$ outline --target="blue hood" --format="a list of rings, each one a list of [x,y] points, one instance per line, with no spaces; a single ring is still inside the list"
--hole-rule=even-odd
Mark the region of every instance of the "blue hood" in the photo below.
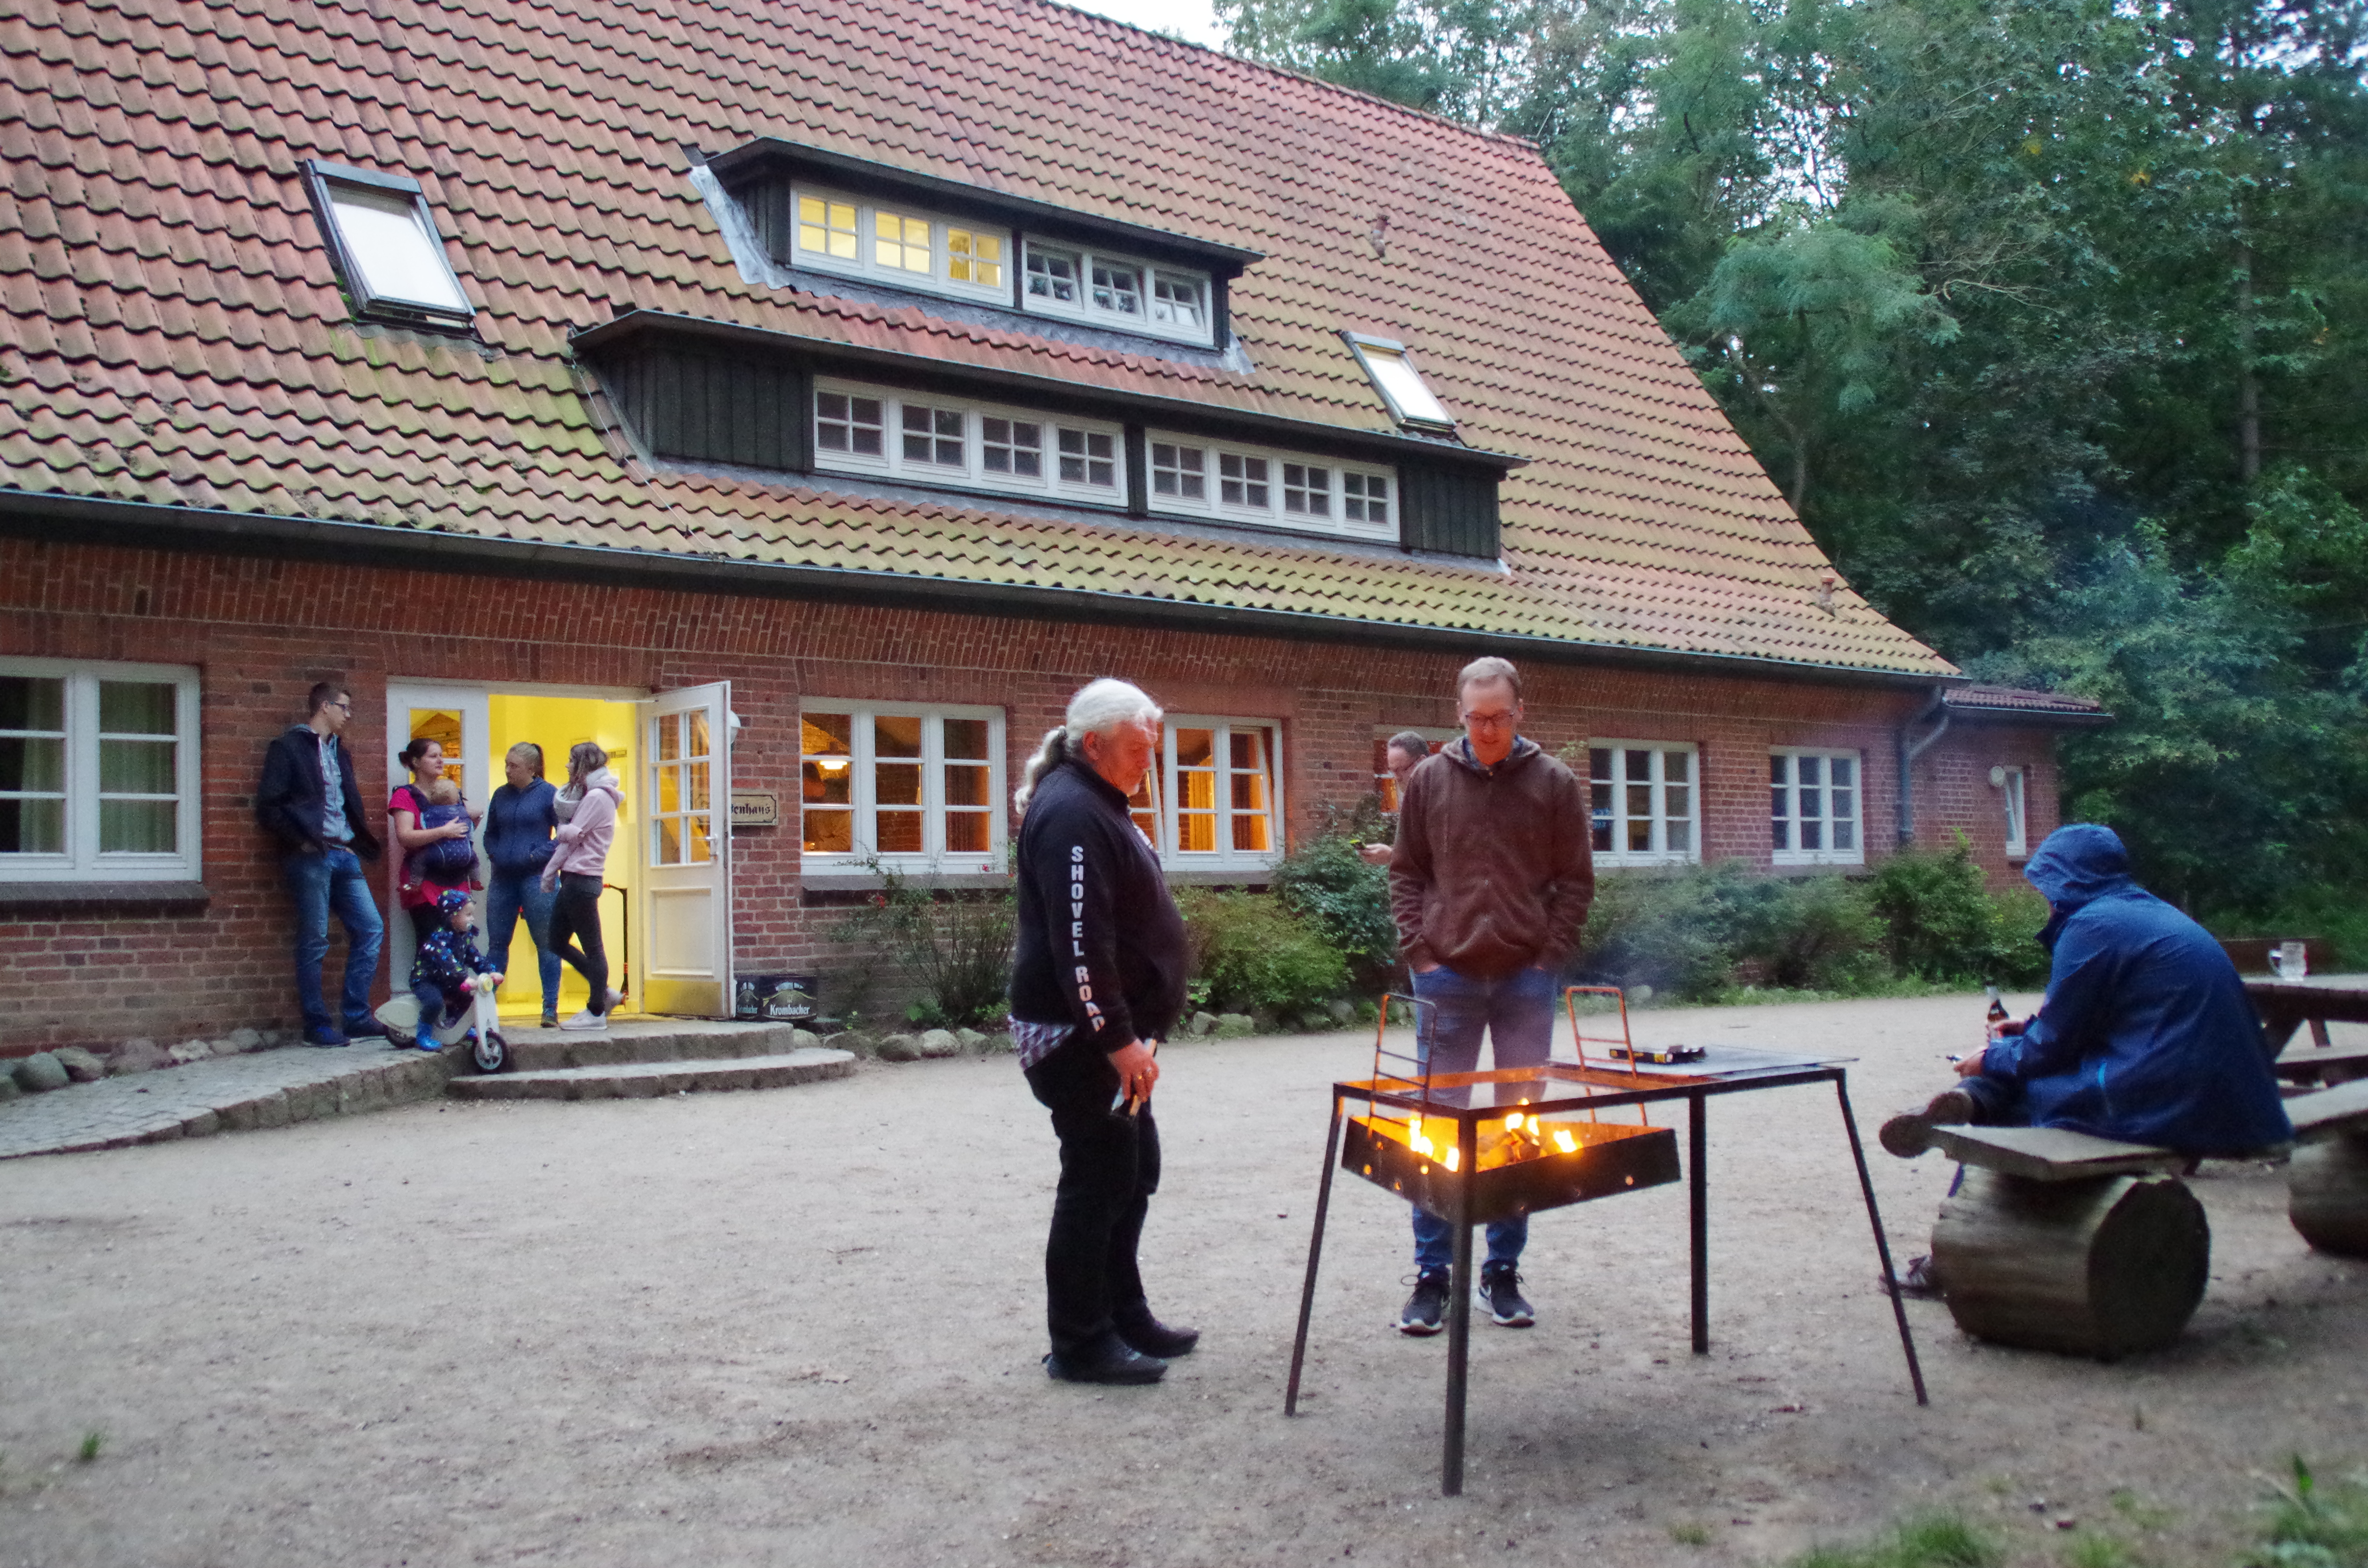
[[[2078,909],[2102,896],[2132,888],[2126,848],[2112,829],[2100,824],[2075,823],[2054,831],[2032,857],[2023,876],[2048,900],[2052,916],[2036,939],[2052,952],[2065,922]]]

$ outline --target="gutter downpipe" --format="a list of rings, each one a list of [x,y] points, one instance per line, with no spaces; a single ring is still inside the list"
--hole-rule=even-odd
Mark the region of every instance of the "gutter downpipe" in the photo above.
[[[1914,843],[1914,811],[1912,770],[1916,759],[1948,731],[1952,717],[1946,706],[1946,688],[1935,688],[1928,708],[1896,733],[1899,785],[1897,796],[1897,842],[1903,847]],[[1908,736],[1914,729],[1932,720],[1937,714],[1939,722],[1927,736],[1911,744]]]

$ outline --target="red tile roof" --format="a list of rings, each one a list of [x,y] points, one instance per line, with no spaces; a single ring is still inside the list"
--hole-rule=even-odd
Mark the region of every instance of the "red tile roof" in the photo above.
[[[1973,714],[1992,713],[2055,717],[2076,721],[2102,722],[2110,718],[2100,702],[2062,693],[1975,683],[1950,688],[1944,693],[1946,705],[1952,711]]]
[[[598,0],[386,0],[365,10],[285,0],[38,0],[0,18],[0,483],[14,489],[993,583],[1039,585],[1426,627],[1945,677],[1951,666],[1845,589],[1816,605],[1823,558],[1530,146],[1036,0],[834,0],[651,8]],[[1141,525],[1013,517],[1007,503],[912,506],[628,465],[601,437],[567,350],[568,336],[623,307],[668,312],[1372,430],[1390,421],[1337,332],[1363,329],[1408,341],[1470,443],[1532,459],[1504,484],[1503,573],[1331,550],[1316,540],[1251,545]],[[1231,292],[1247,375],[745,282],[686,173],[685,145],[713,153],[773,136],[1265,253]],[[351,324],[296,170],[307,155],[419,177],[492,353]],[[1386,260],[1366,236],[1387,215]]]

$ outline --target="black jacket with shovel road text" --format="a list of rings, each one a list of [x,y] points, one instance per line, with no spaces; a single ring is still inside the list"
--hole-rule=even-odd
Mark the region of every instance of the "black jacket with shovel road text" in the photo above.
[[[1137,1040],[1166,1039],[1184,1009],[1190,961],[1183,924],[1152,848],[1132,821],[1125,798],[1078,760],[1070,759],[1049,770],[1033,792],[1020,830],[1018,858],[1018,937],[1011,995],[1013,1017],[1030,1023],[1071,1022],[1101,1050],[1112,1052]]]

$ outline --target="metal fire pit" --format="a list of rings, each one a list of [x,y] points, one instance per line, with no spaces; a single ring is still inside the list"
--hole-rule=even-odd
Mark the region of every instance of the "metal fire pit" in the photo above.
[[[1474,1110],[1436,1107],[1422,1116],[1423,1132],[1410,1133],[1410,1119],[1380,1115],[1349,1118],[1343,1131],[1341,1166],[1406,1198],[1412,1204],[1443,1220],[1482,1224],[1679,1180],[1680,1173],[1674,1130],[1631,1124],[1606,1124],[1531,1115],[1537,1132],[1504,1133],[1502,1113],[1494,1106]],[[1463,1128],[1474,1124],[1479,1170],[1466,1174],[1460,1167]],[[1431,1153],[1413,1146],[1417,1136],[1433,1144]],[[1507,1074],[1504,1081],[1529,1080],[1529,1075]],[[1575,1147],[1557,1146],[1566,1138]]]

